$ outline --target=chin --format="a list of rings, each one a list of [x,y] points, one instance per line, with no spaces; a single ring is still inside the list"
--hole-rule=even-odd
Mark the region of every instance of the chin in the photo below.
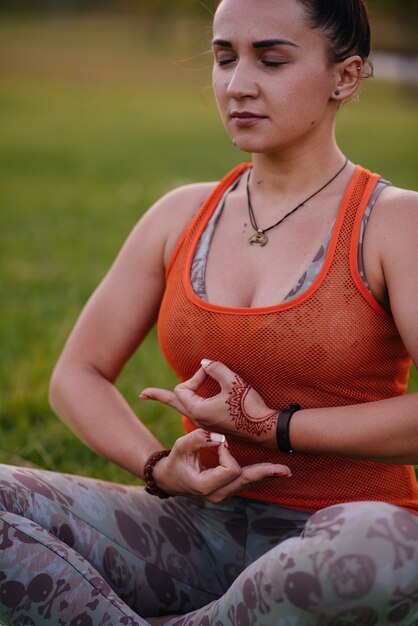
[[[228,133],[228,134],[233,145],[241,151],[251,153],[256,151],[260,151],[260,147],[265,142],[261,142],[259,137],[258,140],[254,137],[246,136],[241,133]]]
[[[278,150],[278,146],[273,146],[264,142],[246,139],[236,137],[232,137],[231,139],[233,146],[243,152],[250,154],[265,153],[274,152]]]
[[[258,132],[254,129],[243,130],[238,132],[233,128],[234,132],[231,132],[232,129],[226,128],[228,134],[232,143],[235,147],[243,152],[256,154],[259,153],[267,153],[280,151],[285,142],[278,140],[273,137],[269,136],[265,133]]]

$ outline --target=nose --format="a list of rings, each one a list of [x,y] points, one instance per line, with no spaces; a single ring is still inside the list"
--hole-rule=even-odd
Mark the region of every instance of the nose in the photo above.
[[[234,69],[227,86],[227,93],[230,97],[239,99],[247,97],[253,98],[258,95],[258,87],[251,74],[250,68],[242,62],[238,62]]]

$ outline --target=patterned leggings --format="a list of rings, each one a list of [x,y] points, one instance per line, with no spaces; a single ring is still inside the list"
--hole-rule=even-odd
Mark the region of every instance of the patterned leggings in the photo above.
[[[166,622],[175,626],[418,626],[418,517],[404,510],[379,502],[361,502],[332,506],[310,516],[306,513],[236,497],[217,505],[180,497],[162,500],[149,495],[140,487],[129,487],[78,477],[0,465],[0,624],[8,626],[147,626],[147,616],[182,614]]]

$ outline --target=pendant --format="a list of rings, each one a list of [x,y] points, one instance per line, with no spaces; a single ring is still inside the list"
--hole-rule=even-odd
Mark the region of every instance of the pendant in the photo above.
[[[252,235],[249,239],[249,243],[252,245],[253,244],[258,244],[263,247],[267,244],[268,240],[268,239],[266,235],[263,231],[259,230],[257,232]]]

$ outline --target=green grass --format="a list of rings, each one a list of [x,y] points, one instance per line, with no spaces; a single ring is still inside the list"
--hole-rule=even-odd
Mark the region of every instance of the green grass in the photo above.
[[[132,477],[100,458],[79,442],[53,414],[46,399],[50,372],[82,306],[107,269],[125,238],[145,209],[163,192],[181,183],[217,178],[245,157],[232,148],[221,127],[210,91],[210,58],[205,53],[209,30],[204,20],[191,26],[186,20],[166,25],[103,19],[63,22],[4,19],[0,26],[0,57],[3,65],[0,92],[0,198],[1,301],[0,338],[2,354],[0,376],[0,462],[26,464],[129,482]],[[338,134],[341,146],[350,158],[380,172],[398,185],[413,187],[417,164],[416,117],[417,88],[401,89],[395,85],[371,82],[364,87],[360,103],[350,103],[340,114]],[[167,446],[180,432],[178,416],[153,404],[140,405],[137,394],[147,384],[172,385],[174,378],[159,352],[154,332],[125,368],[118,385],[133,407]],[[411,378],[411,389],[418,389],[418,380],[415,370]]]

